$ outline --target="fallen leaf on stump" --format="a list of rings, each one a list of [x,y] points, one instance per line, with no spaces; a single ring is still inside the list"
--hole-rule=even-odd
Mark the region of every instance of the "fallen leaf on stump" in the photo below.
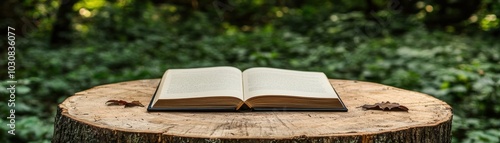
[[[106,105],[110,106],[113,105],[124,105],[125,109],[127,107],[131,107],[138,106],[143,107],[145,106],[138,101],[135,101],[129,102],[122,100],[108,100],[106,103]]]
[[[366,104],[362,106],[361,107],[365,110],[375,110],[392,111],[406,111],[410,110],[408,108],[404,106],[399,104],[400,103],[391,103],[388,101],[386,102],[376,103],[372,105]]]
[[[138,106],[143,107],[145,106],[138,101],[133,101],[130,103],[125,104],[125,107],[129,107]]]

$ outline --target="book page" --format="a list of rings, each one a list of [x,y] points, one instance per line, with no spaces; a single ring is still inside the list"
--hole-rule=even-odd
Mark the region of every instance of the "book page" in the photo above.
[[[236,68],[232,67],[210,67],[208,68],[178,69],[170,69],[166,71],[162,80],[160,91],[159,99],[170,99],[193,98],[223,96],[227,96],[236,97],[243,100],[242,74],[240,70]]]
[[[246,100],[256,96],[263,95],[277,95],[296,96],[312,98],[338,98],[338,96],[335,92],[328,80],[325,74],[321,72],[309,72],[289,70],[269,68],[251,68],[243,71],[244,91],[244,99]]]

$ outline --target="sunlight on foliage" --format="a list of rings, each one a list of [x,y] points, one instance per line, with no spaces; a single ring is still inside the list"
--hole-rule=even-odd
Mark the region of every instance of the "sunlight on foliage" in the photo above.
[[[81,0],[75,4],[73,8],[74,10],[78,10],[82,8],[85,8],[90,10],[97,9],[101,8],[102,7],[106,4],[106,0]]]
[[[483,30],[488,31],[492,29],[500,27],[499,26],[500,20],[498,20],[496,15],[494,14],[489,14],[487,15],[481,20],[480,25]]]

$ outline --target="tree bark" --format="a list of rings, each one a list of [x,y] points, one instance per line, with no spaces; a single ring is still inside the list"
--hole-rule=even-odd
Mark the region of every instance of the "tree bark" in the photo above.
[[[145,105],[149,103],[159,81],[155,80],[142,80],[104,85],[80,92],[68,98],[58,106],[58,111],[55,122],[53,142],[193,142],[222,142],[226,143],[237,142],[282,142],[286,143],[299,142],[360,142],[364,143],[379,142],[434,142],[447,143],[451,142],[452,109],[448,104],[428,95],[374,83],[344,80],[329,80],[342,99],[350,112],[192,112],[147,112],[145,107],[106,106],[105,102],[110,99],[132,101],[137,100]],[[397,102],[409,108],[409,112],[402,112],[371,110],[364,110],[357,107],[367,104],[377,103],[382,101]]]

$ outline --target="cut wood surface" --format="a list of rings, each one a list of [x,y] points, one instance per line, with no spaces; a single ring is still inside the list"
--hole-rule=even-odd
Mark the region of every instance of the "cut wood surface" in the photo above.
[[[53,142],[438,142],[442,143],[451,142],[451,131],[452,109],[448,104],[431,96],[424,94],[375,83],[356,81],[330,79],[331,83],[349,110],[348,112],[212,112],[147,112],[146,107],[107,106],[105,102],[112,99],[130,101],[136,100],[147,106],[158,84],[158,79],[125,82],[98,86],[75,94],[59,105],[55,123]],[[363,110],[360,105],[379,103],[383,101],[396,102],[409,108],[409,112],[397,111]]]

